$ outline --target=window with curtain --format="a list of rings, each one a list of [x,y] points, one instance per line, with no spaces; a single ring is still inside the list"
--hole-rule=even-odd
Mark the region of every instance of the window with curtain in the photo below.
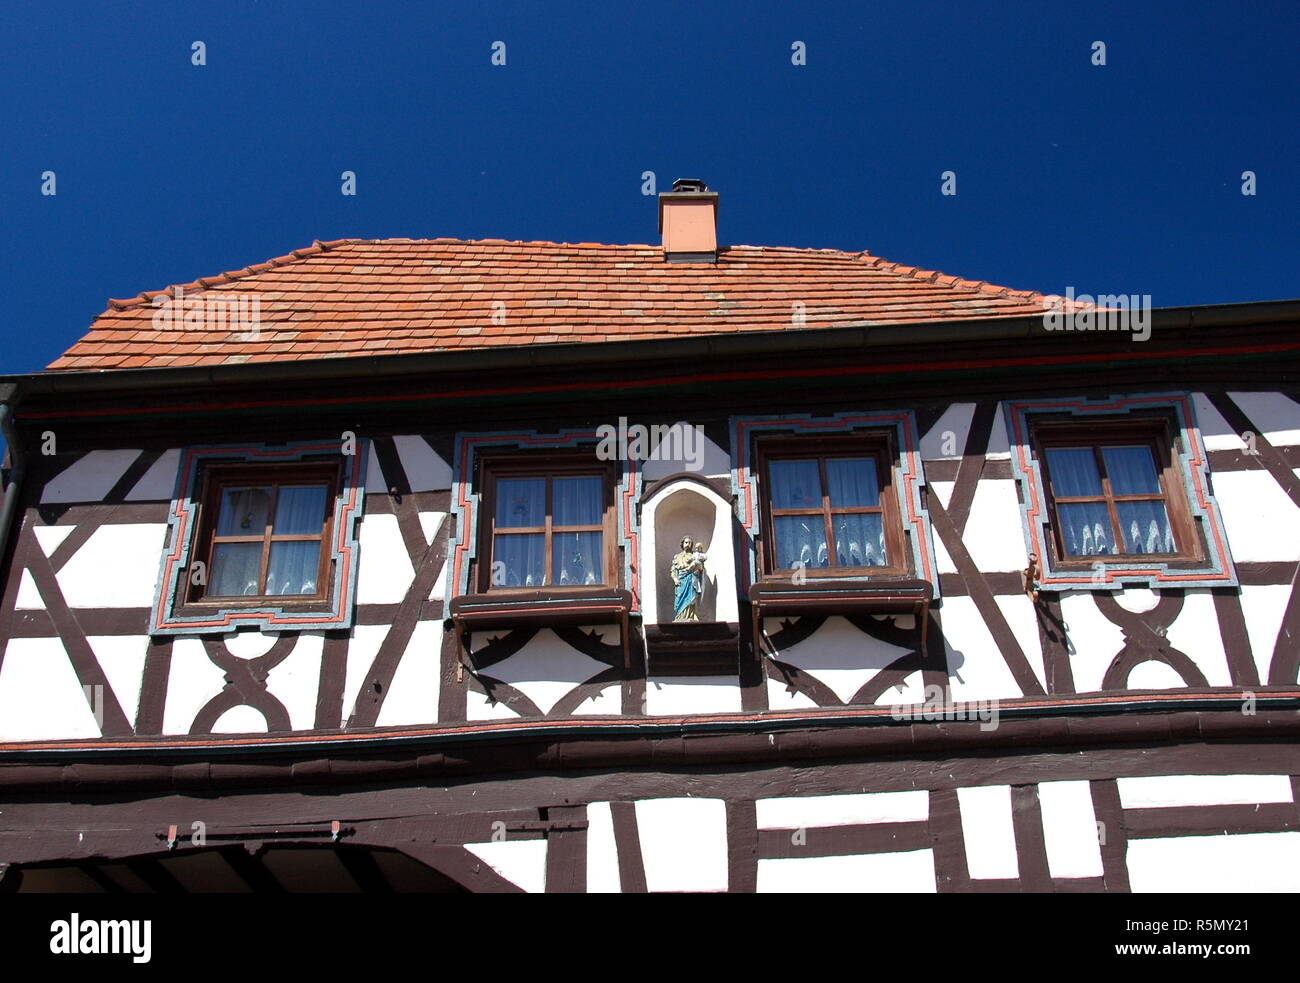
[[[501,589],[578,588],[614,583],[617,575],[611,558],[612,476],[608,470],[579,458],[541,462],[513,461],[485,462],[483,515],[490,518],[485,527],[479,582],[482,590]]]
[[[245,603],[264,603],[269,597],[280,603],[317,600],[328,595],[330,574],[329,541],[338,484],[338,464],[297,463],[271,466],[213,467],[206,476],[200,537],[194,556],[207,562],[206,584],[190,584],[189,602],[219,601],[224,608]]]
[[[891,456],[884,440],[852,439],[772,440],[760,446],[765,492],[765,521],[767,541],[764,556],[767,574],[803,569],[825,576],[863,576],[903,570],[907,566],[896,502],[891,488]]]
[[[1041,425],[1034,432],[1053,518],[1056,549],[1060,562],[1131,561],[1134,557],[1193,558],[1198,550],[1180,477],[1172,465],[1167,426],[1161,421],[1124,420],[1092,422],[1085,427]]]

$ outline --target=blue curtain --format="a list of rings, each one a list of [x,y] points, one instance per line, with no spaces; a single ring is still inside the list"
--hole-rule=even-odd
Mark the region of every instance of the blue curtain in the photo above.
[[[325,516],[326,486],[322,485],[280,487],[273,532],[277,534],[320,534]]]
[[[542,527],[545,523],[545,505],[546,483],[544,478],[527,478],[523,479],[503,479],[497,483],[496,525],[503,527]]]
[[[805,568],[830,566],[828,546],[826,542],[824,521],[822,515],[776,516],[774,522],[776,564],[779,569],[790,569],[801,563]]]
[[[545,551],[544,534],[540,533],[500,535],[495,537],[493,562],[494,566],[491,575],[492,587],[542,587],[545,582]]]
[[[218,518],[217,536],[263,535],[266,526],[271,497],[271,487],[224,488]]]
[[[832,509],[847,507],[874,507],[879,505],[879,491],[876,467],[874,460],[862,458],[827,459],[826,469],[830,502]]]
[[[1124,554],[1170,553],[1177,550],[1164,502],[1116,502],[1121,540],[1117,543],[1106,503],[1075,503],[1057,505],[1065,553],[1075,556],[1102,556]],[[1160,494],[1159,477],[1150,448],[1140,445],[1102,447],[1102,455],[1113,493],[1119,495]],[[1089,448],[1050,448],[1047,452],[1049,470],[1055,494],[1062,497],[1102,495],[1102,485],[1093,450]]]
[[[208,596],[240,596],[257,594],[262,548],[262,543],[226,543],[215,545],[207,590]]]
[[[545,543],[543,533],[499,535],[494,538],[493,569],[490,575],[492,586],[541,588],[545,583]],[[501,528],[545,526],[546,482],[545,478],[511,478],[498,481],[496,491],[496,525]]]
[[[552,489],[553,509],[552,525],[558,527],[602,524],[603,519],[602,513],[603,483],[599,476],[554,478]]]
[[[817,460],[782,460],[770,462],[771,485],[771,507],[777,509],[820,508],[822,503],[821,481]]]
[[[599,532],[558,532],[553,534],[553,583],[562,586],[596,584],[602,583],[602,559],[601,554],[603,535]]]
[[[317,541],[273,542],[270,551],[266,589],[267,595],[316,594],[320,558],[321,542]]]

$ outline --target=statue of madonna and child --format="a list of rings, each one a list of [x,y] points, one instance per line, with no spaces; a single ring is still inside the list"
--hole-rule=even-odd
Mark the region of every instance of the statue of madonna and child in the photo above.
[[[674,609],[674,622],[699,621],[698,609],[704,586],[704,564],[707,557],[700,542],[692,543],[691,537],[682,537],[680,552],[673,557],[670,568],[671,577],[675,586]]]

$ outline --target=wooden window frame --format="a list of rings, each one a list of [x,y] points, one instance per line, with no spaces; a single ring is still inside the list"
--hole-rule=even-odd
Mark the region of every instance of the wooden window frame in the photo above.
[[[756,455],[761,484],[762,540],[760,558],[763,580],[786,580],[794,576],[797,569],[775,567],[775,545],[770,464],[775,460],[818,459],[822,488],[822,507],[820,511],[826,524],[828,550],[833,549],[834,541],[826,473],[826,459],[868,457],[875,459],[881,506],[875,507],[839,508],[836,512],[881,513],[889,565],[848,567],[836,565],[809,567],[801,572],[810,579],[895,579],[912,575],[912,558],[902,520],[895,484],[896,449],[890,435],[884,432],[863,432],[852,434],[804,437],[786,435],[761,438],[757,441]],[[783,510],[775,514],[816,514],[817,510]]]
[[[273,542],[318,541],[320,546],[316,593],[310,594],[209,595],[207,585],[194,585],[187,576],[180,586],[181,603],[177,605],[177,613],[192,613],[220,609],[263,609],[270,606],[291,611],[317,610],[332,599],[334,584],[332,539],[342,471],[337,460],[307,460],[302,461],[267,463],[232,462],[207,464],[201,473],[198,511],[195,524],[197,532],[191,552],[193,560],[203,560],[210,582],[214,547],[222,542],[256,542],[259,536],[231,537],[216,535],[223,492],[229,487],[272,486],[272,497],[268,509],[267,523],[260,538],[263,544],[258,582],[263,586],[268,573],[270,549]],[[326,484],[326,509],[320,534],[274,534],[272,530],[280,488],[285,487]]]
[[[1177,431],[1165,416],[1131,418],[1125,417],[1091,419],[1085,422],[1074,416],[1062,420],[1036,419],[1029,425],[1032,448],[1040,469],[1051,534],[1045,540],[1052,552],[1053,567],[1064,570],[1091,570],[1096,564],[1125,565],[1148,562],[1166,564],[1173,568],[1198,566],[1204,563],[1206,552],[1191,509],[1177,455],[1174,435]],[[1172,553],[1118,553],[1103,555],[1074,556],[1065,551],[1063,537],[1064,525],[1059,518],[1058,504],[1106,503],[1113,541],[1117,546],[1124,541],[1115,504],[1130,501],[1163,501],[1178,550]],[[1108,446],[1146,446],[1151,450],[1160,486],[1160,494],[1117,495],[1112,492],[1101,449]],[[1047,450],[1053,448],[1092,448],[1102,482],[1102,496],[1071,496],[1060,499],[1055,495]]]
[[[544,591],[557,594],[589,592],[595,588],[621,587],[623,578],[618,546],[616,494],[619,478],[617,463],[598,460],[593,451],[589,453],[564,453],[487,455],[476,462],[476,482],[481,491],[477,556],[468,581],[475,585],[477,593],[505,594],[513,592]],[[530,478],[546,480],[545,524],[540,527],[503,527],[511,530],[504,535],[543,533],[545,585],[531,587],[491,584],[491,572],[495,550],[497,486],[502,478]],[[602,579],[599,584],[560,585],[549,582],[553,572],[553,534],[574,531],[602,532]],[[602,522],[592,525],[555,527],[552,522],[553,479],[570,476],[596,476],[602,479],[603,499]]]

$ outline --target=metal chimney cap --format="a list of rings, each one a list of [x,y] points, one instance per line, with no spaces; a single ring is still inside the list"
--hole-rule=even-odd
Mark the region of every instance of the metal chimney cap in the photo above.
[[[676,179],[673,184],[672,193],[701,193],[709,191],[705,182],[699,179]]]

